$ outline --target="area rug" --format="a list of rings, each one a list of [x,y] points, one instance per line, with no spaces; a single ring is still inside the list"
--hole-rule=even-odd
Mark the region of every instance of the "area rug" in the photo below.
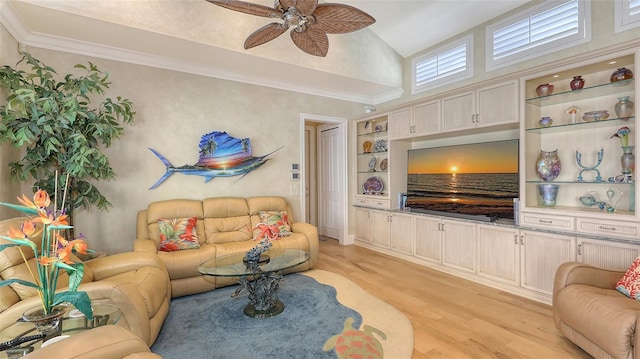
[[[396,359],[411,358],[413,349],[413,329],[408,319],[394,307],[368,293],[349,280],[337,274],[320,270],[313,270],[302,273],[287,275],[282,282],[279,297],[285,304],[284,312],[272,318],[260,319],[246,317],[242,311],[247,302],[246,293],[232,299],[231,294],[236,290],[236,286],[217,289],[211,292],[172,299],[170,312],[151,351],[165,358],[264,359],[278,358],[315,359],[349,358],[366,353],[371,355],[359,357]]]

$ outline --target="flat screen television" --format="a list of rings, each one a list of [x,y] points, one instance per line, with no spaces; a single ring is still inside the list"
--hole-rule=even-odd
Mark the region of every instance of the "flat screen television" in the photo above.
[[[448,214],[458,217],[492,221],[503,218],[514,219],[514,198],[518,198],[518,170],[519,152],[517,139],[427,148],[408,150],[407,205],[412,211],[441,214]]]

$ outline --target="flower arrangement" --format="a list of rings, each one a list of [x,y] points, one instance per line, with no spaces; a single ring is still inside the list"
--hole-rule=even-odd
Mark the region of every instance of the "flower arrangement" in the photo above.
[[[619,128],[616,133],[615,133],[609,138],[613,138],[616,137],[620,139],[621,145],[622,147],[630,145],[629,144],[629,134],[631,131],[629,127],[625,126],[620,128]]]
[[[11,243],[5,244],[0,244],[0,251],[10,247],[17,247],[33,278],[33,282],[20,279],[11,279],[0,282],[0,287],[16,283],[37,289],[45,315],[50,314],[55,306],[65,303],[71,303],[89,319],[94,319],[90,299],[85,291],[77,291],[84,274],[84,263],[74,263],[70,256],[73,251],[83,254],[87,254],[87,245],[83,239],[76,239],[69,241],[60,232],[72,227],[68,223],[68,215],[63,211],[57,210],[57,196],[55,196],[53,208],[49,209],[52,200],[45,190],[37,190],[33,197],[33,201],[23,194],[22,198],[18,196],[19,205],[1,202],[0,204],[17,210],[27,215],[29,219],[22,222],[20,228],[11,227],[6,235],[0,235],[1,238]],[[61,269],[65,270],[69,276],[69,286],[68,291],[55,293]],[[36,266],[36,273],[32,270],[23,251],[22,246],[30,247],[35,254]],[[42,240],[41,249],[29,238],[41,234]],[[60,208],[65,208],[64,201]],[[41,224],[40,230],[36,224]]]

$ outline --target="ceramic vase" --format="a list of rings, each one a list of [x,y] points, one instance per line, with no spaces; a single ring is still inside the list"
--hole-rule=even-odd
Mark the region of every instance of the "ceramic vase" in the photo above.
[[[621,161],[622,173],[626,175],[629,175],[633,173],[635,168],[635,156],[633,152],[635,146],[621,146],[623,153],[621,157]]]
[[[51,313],[46,314],[42,306],[33,307],[23,313],[23,320],[27,322],[33,323],[39,333],[44,334],[43,342],[55,337],[62,335],[62,316],[66,313],[67,307],[63,305],[52,307]]]
[[[545,151],[541,150],[536,161],[536,173],[541,180],[545,181],[551,181],[558,177],[560,173],[561,167],[561,162],[559,157],[558,156],[557,149],[553,151]]]
[[[622,67],[613,72],[610,78],[610,82],[615,82],[627,80],[633,78],[633,72],[630,70],[626,68]]]
[[[541,84],[543,85],[539,85],[536,89],[536,92],[538,96],[548,96],[552,94],[554,90],[554,85],[550,84]]]
[[[620,97],[614,107],[615,112],[618,118],[626,119],[634,116],[634,103],[629,98],[629,96],[623,96],[625,97]]]
[[[584,87],[585,81],[581,76],[574,76],[572,81],[570,83],[570,87],[572,90],[576,90],[581,89]]]
[[[545,207],[553,207],[556,205],[556,201],[559,187],[559,185],[551,184],[539,184],[538,186],[539,200],[539,204]]]

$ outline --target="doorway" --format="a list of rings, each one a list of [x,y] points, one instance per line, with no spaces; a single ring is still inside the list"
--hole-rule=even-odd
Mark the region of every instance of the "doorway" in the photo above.
[[[347,238],[348,225],[347,206],[348,189],[347,184],[347,139],[346,134],[347,120],[345,119],[303,114],[301,118],[301,141],[303,150],[301,164],[303,188],[301,199],[302,213],[305,221],[315,225],[318,229],[319,235],[334,238],[344,245]]]

